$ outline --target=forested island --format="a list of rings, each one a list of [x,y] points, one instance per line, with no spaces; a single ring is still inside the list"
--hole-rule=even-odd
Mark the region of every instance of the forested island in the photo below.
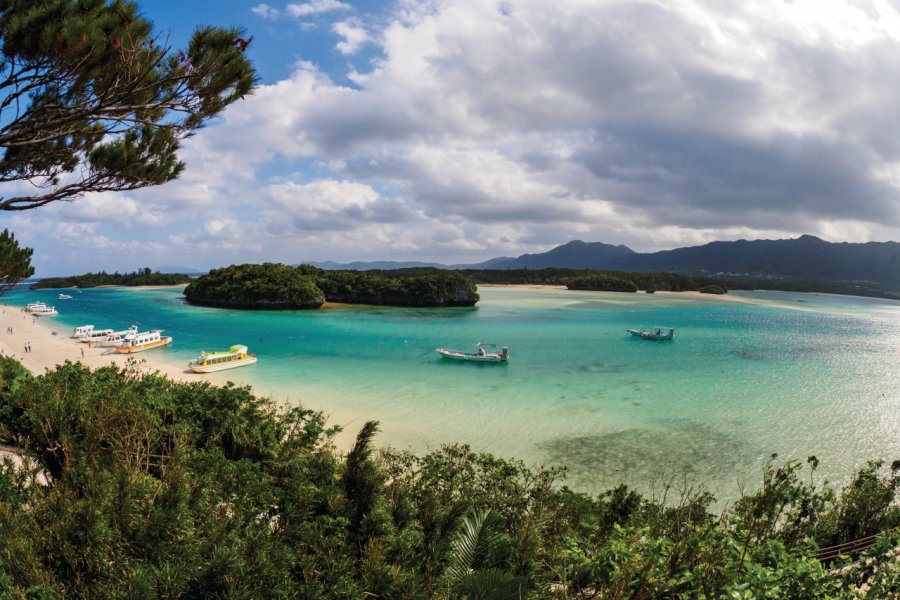
[[[517,284],[538,285],[562,285],[575,289],[621,291],[650,290],[657,291],[698,291],[705,286],[716,285],[727,287],[721,278],[702,276],[692,276],[663,272],[633,272],[587,269],[545,268],[541,269],[466,269],[459,271],[477,283],[513,285]]]
[[[163,376],[110,366],[93,371],[72,362],[35,377],[9,357],[0,357],[0,442],[17,445],[29,460],[24,466],[0,465],[0,596],[14,598],[238,597],[391,598],[408,600],[590,598],[890,598],[900,584],[900,564],[890,552],[899,542],[900,464],[868,463],[842,491],[814,481],[815,457],[803,464],[773,460],[762,474],[762,481],[719,515],[711,511],[713,497],[699,489],[672,490],[666,502],[645,497],[622,485],[596,497],[566,489],[562,468],[534,468],[452,444],[422,455],[388,449],[376,451],[377,422],[363,424],[349,453],[337,453],[324,415],[299,407],[281,409],[245,388],[170,381]],[[864,551],[820,552],[816,550],[878,534]]]
[[[235,265],[213,270],[192,282],[184,290],[185,297],[191,303],[209,306],[251,309],[316,309],[326,302],[396,306],[435,307],[473,306],[479,299],[475,285],[470,279],[456,272],[432,269],[425,273],[414,270],[388,271],[328,271],[305,265],[298,267],[272,263]]]
[[[75,287],[82,288],[88,288],[104,286],[144,286],[175,285],[188,283],[192,281],[191,277],[185,274],[175,274],[154,272],[149,268],[144,268],[131,273],[114,273],[110,274],[103,271],[96,273],[89,273],[75,276],[43,278],[30,285],[30,289],[50,289]]]

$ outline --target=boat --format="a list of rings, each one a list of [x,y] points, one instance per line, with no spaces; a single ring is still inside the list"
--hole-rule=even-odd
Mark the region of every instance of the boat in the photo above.
[[[442,357],[455,360],[492,363],[507,362],[509,357],[509,347],[503,347],[499,353],[486,351],[484,346],[490,346],[496,348],[496,344],[486,344],[480,342],[476,344],[476,351],[471,353],[459,350],[454,350],[441,348],[435,349]]]
[[[658,328],[651,330],[646,330],[642,329],[628,329],[627,331],[633,336],[648,340],[670,340],[674,338],[675,328]]]
[[[61,293],[61,294],[58,295],[58,300],[69,300],[73,299],[73,296]]]
[[[94,325],[90,324],[74,328],[74,331],[72,337],[78,339],[90,332],[94,329]]]
[[[44,302],[34,302],[26,305],[25,310],[26,312],[35,316],[53,316],[59,314],[55,307],[46,305]]]
[[[105,339],[96,343],[97,346],[102,347],[112,347],[122,345],[129,336],[137,333],[138,329],[137,325],[134,325],[128,329],[119,331],[114,331],[108,334]]]
[[[205,352],[203,350],[198,358],[188,363],[189,368],[196,373],[206,373],[219,371],[257,363],[257,357],[248,353],[248,348],[244,345],[233,345],[227,350],[223,351]]]
[[[93,344],[106,341],[110,334],[114,333],[114,330],[110,329],[93,329],[93,328],[78,338],[78,341],[85,343],[89,343]]]
[[[130,354],[144,351],[164,346],[172,343],[173,339],[171,336],[161,336],[162,330],[151,330],[153,331],[130,334],[126,337],[120,345],[114,347],[116,352],[126,354]]]

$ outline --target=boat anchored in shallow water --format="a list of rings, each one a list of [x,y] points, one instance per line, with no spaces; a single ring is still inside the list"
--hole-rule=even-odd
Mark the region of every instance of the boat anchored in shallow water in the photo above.
[[[642,329],[628,329],[627,331],[633,336],[648,340],[670,340],[674,338],[675,328],[670,328],[666,329],[658,328],[651,330],[646,330]]]
[[[129,334],[120,345],[114,347],[116,352],[124,354],[130,354],[145,351],[170,344],[174,339],[170,336],[161,336],[162,330],[153,330],[148,332]]]
[[[476,346],[476,352],[472,353],[459,350],[455,350],[440,348],[435,350],[445,358],[463,361],[494,363],[507,362],[509,357],[509,347],[503,347],[499,353],[486,351],[484,346],[490,346],[496,348],[496,344],[486,344],[479,342]]]
[[[201,352],[200,356],[196,359],[188,363],[189,368],[196,373],[206,373],[219,371],[257,363],[257,357],[248,353],[248,348],[244,345],[233,345],[227,351]]]

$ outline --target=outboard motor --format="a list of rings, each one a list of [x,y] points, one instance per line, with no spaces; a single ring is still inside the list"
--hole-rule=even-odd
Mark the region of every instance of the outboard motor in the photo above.
[[[500,356],[502,360],[507,360],[509,356],[509,348],[507,347],[502,347],[501,351]]]

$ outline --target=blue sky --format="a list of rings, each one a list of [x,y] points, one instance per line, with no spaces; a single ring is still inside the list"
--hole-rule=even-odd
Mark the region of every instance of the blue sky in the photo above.
[[[32,248],[39,275],[177,265],[204,269],[240,262],[379,259],[474,262],[497,256],[543,251],[572,239],[622,244],[645,251],[726,239],[791,237],[808,232],[836,242],[900,238],[900,85],[900,11],[884,0],[680,0],[537,0],[249,1],[143,1],[140,8],[175,46],[184,44],[196,25],[242,25],[255,39],[249,52],[263,80],[258,90],[185,143],[181,155],[188,169],[178,182],[126,194],[93,194],[73,202],[26,212],[0,214],[0,220]]]

